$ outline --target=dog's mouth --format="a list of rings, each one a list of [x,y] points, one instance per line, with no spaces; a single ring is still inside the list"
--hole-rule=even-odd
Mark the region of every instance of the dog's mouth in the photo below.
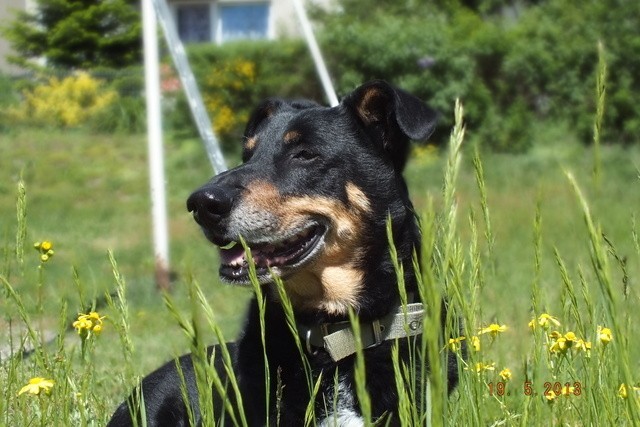
[[[285,277],[313,261],[322,250],[327,232],[327,227],[315,222],[293,232],[290,236],[282,240],[257,243],[245,242],[250,249],[255,266],[257,278],[260,283],[267,283],[272,281],[271,273],[281,277]],[[243,246],[238,242],[231,242],[230,244],[220,247],[220,275],[222,279],[229,282],[246,284],[250,282],[249,273],[249,263],[247,254]]]

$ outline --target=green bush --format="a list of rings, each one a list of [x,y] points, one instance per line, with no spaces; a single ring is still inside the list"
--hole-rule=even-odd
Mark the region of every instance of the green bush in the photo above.
[[[428,13],[417,13],[413,16],[390,16],[384,12],[373,16],[366,21],[349,22],[338,18],[340,28],[334,31],[331,24],[323,34],[323,45],[333,47],[326,50],[330,67],[336,78],[338,89],[341,93],[346,93],[364,81],[380,78],[394,83],[425,100],[441,114],[440,124],[434,139],[441,142],[446,140],[453,121],[453,106],[456,98],[460,98],[465,105],[467,126],[471,133],[486,144],[494,148],[507,151],[522,151],[529,143],[514,138],[515,127],[504,128],[499,122],[505,115],[515,114],[508,120],[524,127],[517,131],[524,135],[528,134],[529,112],[520,105],[516,108],[507,103],[503,105],[496,101],[496,92],[501,90],[501,82],[494,80],[494,74],[502,62],[507,50],[502,29],[464,8],[450,16],[437,9],[433,9]]]
[[[108,81],[108,87],[118,93],[118,101],[111,104],[92,117],[88,124],[93,131],[103,133],[121,132],[128,133],[146,132],[146,108],[144,94],[143,70],[139,67],[130,67],[122,70],[104,69],[96,70],[92,74]]]
[[[16,105],[19,101],[19,94],[11,77],[7,75],[0,73],[0,92],[3,96],[0,96],[0,132],[4,132],[9,129],[11,122],[8,112],[9,109]]]
[[[505,81],[527,81],[530,105],[536,107],[538,113],[555,120],[560,119],[571,124],[582,141],[591,143],[593,130],[593,119],[596,109],[595,83],[598,60],[597,43],[603,42],[609,72],[606,80],[607,90],[607,107],[604,117],[604,142],[626,144],[638,142],[640,107],[635,103],[630,103],[631,94],[640,90],[640,80],[635,70],[640,66],[640,62],[633,53],[640,44],[640,36],[632,30],[634,18],[640,11],[640,4],[632,3],[619,7],[608,2],[590,2],[582,3],[553,0],[530,10],[512,34],[514,42],[509,54],[509,63],[505,70]]]
[[[640,12],[640,2],[626,2],[623,6],[613,1],[582,1],[550,0],[535,2],[477,2],[458,2],[396,6],[364,0],[343,0],[338,12],[319,14],[316,19],[324,24],[321,38],[330,68],[340,92],[344,93],[366,80],[377,78],[389,80],[425,99],[443,115],[435,140],[445,141],[453,119],[452,108],[455,98],[461,98],[467,111],[466,127],[474,140],[495,150],[516,152],[525,150],[531,145],[532,123],[542,121],[569,123],[581,140],[591,143],[595,102],[595,78],[598,61],[597,44],[604,43],[609,72],[607,83],[607,108],[604,119],[604,141],[624,144],[637,143],[640,139],[640,106],[631,94],[640,92],[640,57],[634,54],[640,45],[640,34],[635,30]]]

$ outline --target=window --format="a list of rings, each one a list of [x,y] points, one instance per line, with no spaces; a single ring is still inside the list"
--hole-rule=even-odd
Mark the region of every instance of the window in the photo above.
[[[219,24],[217,42],[222,43],[232,40],[241,39],[260,39],[268,37],[269,19],[269,3],[221,3],[218,7]]]
[[[177,30],[180,38],[183,43],[194,42],[206,42],[211,41],[211,27],[210,4],[188,4],[186,5],[176,5],[176,16]]]
[[[208,42],[214,41],[218,43],[240,39],[261,39],[268,38],[270,34],[270,1],[264,1],[202,0],[194,2],[183,3],[172,0],[176,25],[179,37],[183,43]]]

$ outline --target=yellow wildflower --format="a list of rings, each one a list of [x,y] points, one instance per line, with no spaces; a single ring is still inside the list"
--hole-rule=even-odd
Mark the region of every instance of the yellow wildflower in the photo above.
[[[622,383],[619,388],[618,391],[618,396],[621,398],[626,399],[628,396],[626,385],[623,383]]]
[[[504,381],[508,381],[510,380],[512,376],[512,372],[511,371],[509,368],[504,368],[504,369],[500,371],[499,375]]]
[[[461,337],[453,338],[449,338],[448,345],[450,351],[455,352],[459,351],[461,347],[461,341],[465,340],[465,336],[459,336]]]
[[[564,353],[567,351],[568,347],[567,343],[566,338],[562,337],[560,337],[551,344],[549,350],[552,353]]]
[[[40,258],[43,263],[48,261],[54,254],[53,247],[53,243],[50,241],[45,241],[39,242],[34,243],[34,247],[40,254]]]
[[[553,403],[558,396],[553,390],[550,390],[544,394],[545,398],[548,403]]]
[[[574,343],[578,341],[577,337],[574,332],[568,331],[564,336],[564,337],[566,341],[567,347],[572,347]]]
[[[504,332],[507,328],[506,325],[502,325],[496,324],[494,323],[484,328],[480,328],[479,335],[486,334],[490,334],[491,337],[494,338],[500,333]]]
[[[29,380],[28,384],[21,388],[17,395],[28,393],[34,395],[39,395],[43,390],[46,394],[50,393],[51,389],[54,385],[54,381],[50,380],[40,377],[34,377]]]
[[[590,341],[585,341],[581,339],[578,339],[575,345],[576,350],[579,351],[584,351],[589,357],[592,346],[592,345]]]
[[[565,396],[569,396],[574,394],[575,389],[573,386],[569,386],[567,385],[563,387],[561,391],[561,394]]]
[[[619,388],[618,391],[618,396],[621,398],[625,399],[628,397],[628,393],[627,389],[626,384],[622,383]],[[637,393],[640,392],[640,387],[634,386],[633,385],[632,390]]]
[[[552,323],[554,326],[560,326],[561,324],[557,318],[546,313],[542,313],[537,319],[535,318],[530,321],[528,325],[532,330],[537,326],[539,326],[546,330],[547,328],[548,330]]]
[[[570,331],[563,335],[559,331],[554,331],[548,335],[553,340],[550,346],[549,351],[553,353],[564,353],[570,348],[574,347],[574,343],[579,351],[583,346],[586,351],[586,345],[583,340],[578,339],[574,332]]]
[[[553,330],[549,335],[550,338],[554,340],[556,340],[563,336],[562,335],[559,331]]]
[[[477,374],[479,374],[486,371],[494,371],[495,369],[495,364],[494,362],[490,363],[476,362],[473,368]],[[468,370],[470,369],[468,368],[464,368]]]
[[[102,330],[103,326],[103,319],[107,316],[101,316],[96,312],[92,311],[91,313],[85,314],[80,313],[77,320],[73,322],[72,326],[76,329],[79,335],[84,339],[88,338],[92,334],[99,335]]]
[[[481,349],[481,345],[480,340],[478,336],[472,336],[471,341],[471,345],[474,351],[479,352]]]
[[[610,342],[611,342],[613,338],[611,329],[600,326],[598,326],[597,331],[598,338],[600,342],[604,345],[606,345]]]

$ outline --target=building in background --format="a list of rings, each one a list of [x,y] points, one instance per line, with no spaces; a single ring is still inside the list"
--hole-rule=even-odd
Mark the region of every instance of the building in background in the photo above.
[[[280,37],[297,37],[302,35],[294,8],[291,0],[166,0],[173,15],[178,33],[183,43],[212,43],[221,44],[229,41],[243,39],[274,39]],[[0,0],[0,26],[13,19],[15,10],[32,10],[35,6],[34,0]],[[9,43],[0,37],[0,72],[18,71],[6,62],[6,55],[11,52]],[[314,5],[328,5],[331,0],[313,0]]]
[[[174,17],[177,29],[183,43],[204,42],[213,42],[219,44],[238,39],[272,39],[283,36],[300,36],[301,33],[291,0],[167,0]],[[328,5],[329,0],[315,0],[314,4]]]

